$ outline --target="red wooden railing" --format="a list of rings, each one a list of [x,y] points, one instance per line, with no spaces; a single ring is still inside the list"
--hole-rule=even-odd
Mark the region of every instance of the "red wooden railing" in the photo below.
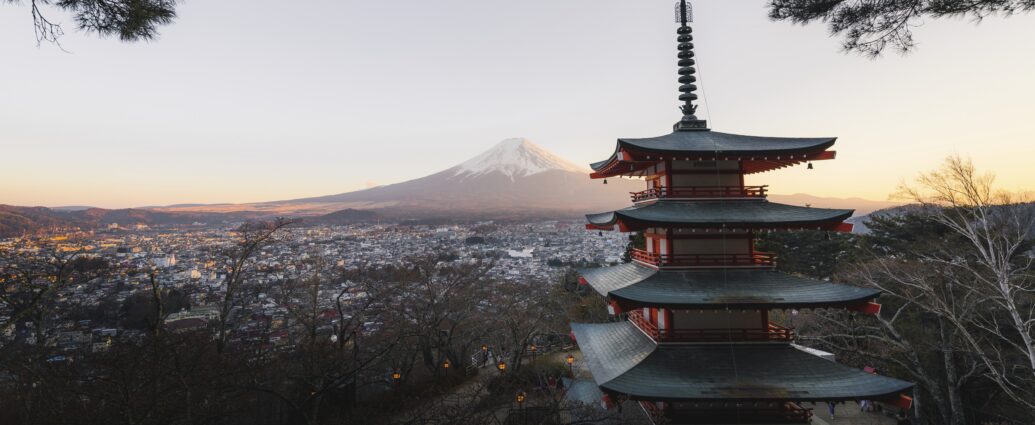
[[[652,323],[643,316],[642,311],[638,310],[628,311],[627,315],[629,320],[635,325],[656,341],[659,340],[659,334],[657,326]]]
[[[639,401],[642,408],[654,419],[663,418],[667,421],[691,424],[752,423],[784,424],[806,424],[811,423],[813,413],[811,408],[804,408],[795,402],[750,402],[730,403],[726,401],[708,402],[687,402],[665,403],[665,408],[660,408],[653,402]]]
[[[727,342],[731,341],[740,342],[788,342],[794,340],[794,330],[770,323],[767,329],[757,328],[709,329],[659,329],[656,325],[645,318],[641,310],[633,310],[627,313],[629,320],[654,339],[661,342]]]
[[[773,267],[777,264],[775,254],[764,252],[755,252],[751,254],[663,254],[649,253],[644,250],[632,249],[630,255],[633,260],[659,267],[708,267],[731,266],[750,266]]]
[[[631,192],[631,197],[634,202],[638,202],[651,199],[664,198],[765,198],[768,189],[766,185],[760,186],[706,186],[684,187],[657,187],[638,192]]]

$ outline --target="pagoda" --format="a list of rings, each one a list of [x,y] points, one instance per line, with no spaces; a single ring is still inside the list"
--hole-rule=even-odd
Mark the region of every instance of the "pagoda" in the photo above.
[[[834,137],[808,138],[759,137],[715,132],[696,116],[696,75],[690,6],[683,0],[676,4],[679,77],[683,116],[670,134],[652,138],[620,139],[609,159],[592,164],[592,178],[638,177],[646,181],[646,190],[632,194],[632,206],[616,211],[587,215],[589,229],[643,233],[645,248],[631,250],[631,262],[615,266],[579,270],[580,280],[605,298],[613,321],[601,324],[572,324],[572,331],[594,380],[610,402],[636,401],[653,418],[665,417],[665,423],[726,424],[810,423],[812,412],[804,403],[871,400],[907,407],[912,383],[847,367],[817,354],[821,352],[796,345],[794,330],[770,322],[771,310],[846,309],[868,314],[880,313],[876,290],[837,284],[778,272],[774,255],[755,250],[755,237],[762,232],[810,230],[851,232],[851,225],[844,223],[853,210],[801,207],[768,202],[766,186],[745,186],[744,175],[834,159]]]

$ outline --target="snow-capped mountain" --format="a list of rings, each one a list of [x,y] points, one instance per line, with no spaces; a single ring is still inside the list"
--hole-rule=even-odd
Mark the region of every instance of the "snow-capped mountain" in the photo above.
[[[455,171],[455,176],[466,178],[479,176],[496,172],[504,174],[512,179],[524,177],[552,170],[559,170],[583,173],[589,173],[588,167],[581,167],[557,156],[524,138],[514,138],[503,140],[487,151],[451,169]]]
[[[423,216],[427,215],[440,216],[449,213],[458,213],[468,216],[529,216],[562,215],[574,217],[580,214],[624,207],[629,204],[628,191],[642,190],[642,181],[611,179],[607,185],[589,178],[589,168],[580,166],[563,159],[526,139],[517,138],[503,140],[484,152],[453,167],[425,177],[399,183],[352,192],[320,197],[251,205],[255,208],[315,214],[348,208],[378,210],[382,215]]]

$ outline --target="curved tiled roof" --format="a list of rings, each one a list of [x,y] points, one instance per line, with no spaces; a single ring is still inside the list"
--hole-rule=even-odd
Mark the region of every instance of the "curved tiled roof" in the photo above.
[[[791,275],[768,269],[712,269],[677,271],[660,271],[634,263],[628,263],[609,267],[582,269],[578,271],[585,281],[600,294],[644,305],[698,308],[811,308],[842,306],[862,303],[877,298],[881,293],[877,290],[833,283]]]
[[[618,139],[617,147],[614,154],[606,160],[591,164],[594,171],[617,159],[617,152],[623,147],[640,151],[691,156],[698,155],[770,156],[787,155],[803,153],[813,153],[825,150],[835,143],[837,137],[807,138],[794,138],[751,136],[708,131],[677,131],[663,136],[639,139],[627,138]]]
[[[611,226],[621,219],[629,224],[636,223],[664,226],[714,228],[725,226],[730,227],[809,227],[839,223],[851,216],[854,210],[801,207],[769,202],[765,200],[734,200],[730,201],[660,201],[631,207],[611,212],[585,215],[589,222],[597,226]]]
[[[787,344],[735,344],[649,345],[640,339],[628,342],[638,330],[629,322],[600,324],[573,324],[573,331],[591,372],[603,390],[626,395],[635,400],[826,401],[876,399],[894,396],[908,391],[914,386],[910,383],[889,377],[867,373],[812,355]]]
[[[571,326],[577,342],[588,341],[584,348],[580,347],[595,380],[600,385],[617,377],[634,367],[654,351],[656,345],[652,339],[633,326],[626,326],[627,322],[617,322],[605,324],[584,324],[572,323]]]

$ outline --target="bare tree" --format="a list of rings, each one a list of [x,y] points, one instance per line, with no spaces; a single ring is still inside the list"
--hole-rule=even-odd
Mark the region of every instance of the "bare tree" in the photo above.
[[[872,319],[856,317],[854,313],[828,312],[810,315],[811,327],[805,332],[848,357],[848,361],[864,364],[884,363],[909,374],[909,379],[917,383],[922,393],[914,393],[917,405],[925,405],[924,397],[928,396],[939,416],[937,423],[965,425],[965,409],[962,397],[962,387],[983,370],[982,363],[971,357],[959,339],[960,330],[953,325],[953,321],[964,321],[976,313],[981,300],[970,288],[962,287],[942,269],[933,267],[908,255],[897,253],[891,256],[873,256],[840,275],[837,279],[880,289],[884,306],[881,313]],[[916,411],[919,420],[923,412],[919,407]],[[938,356],[929,356],[934,351]]]
[[[995,189],[993,174],[979,174],[971,161],[955,156],[947,159],[941,169],[922,175],[914,186],[904,185],[901,191],[903,195],[924,206],[922,211],[929,219],[946,227],[965,242],[968,249],[962,252],[946,253],[933,252],[920,257],[930,266],[944,269],[957,287],[966,288],[981,300],[982,308],[972,315],[960,316],[949,314],[943,315],[958,331],[962,339],[984,364],[985,376],[995,382],[1014,401],[1035,411],[1035,296],[1035,277],[1033,273],[1032,236],[1035,229],[1035,205],[1020,201],[1009,193]]]
[[[227,275],[223,285],[223,295],[217,303],[219,311],[216,340],[217,351],[221,353],[225,350],[229,335],[230,327],[230,316],[234,311],[235,307],[243,308],[255,291],[251,288],[246,287],[246,276],[256,254],[276,241],[275,235],[282,229],[298,221],[278,218],[268,222],[252,222],[246,223],[237,229],[237,242],[223,253],[227,271]]]
[[[511,370],[516,373],[520,371],[529,347],[535,337],[544,334],[566,334],[568,318],[567,306],[561,304],[561,298],[555,295],[554,290],[561,290],[550,282],[534,281],[522,282],[509,281],[497,283],[491,303],[494,314],[493,327],[497,329],[494,334],[499,342],[495,345],[507,348],[510,353]]]
[[[484,278],[492,266],[491,262],[476,262],[468,264],[442,264],[434,257],[408,259],[409,272],[399,277],[409,282],[401,282],[401,322],[412,324],[420,357],[426,369],[435,376],[441,374],[447,361],[454,367],[462,369],[467,364],[469,355],[476,342],[482,339],[486,330],[487,319],[485,303],[493,285]]]
[[[47,258],[38,258],[20,255],[14,252],[4,253],[8,260],[0,267],[0,307],[4,307],[12,312],[9,318],[0,322],[0,334],[28,318],[33,318],[37,340],[43,338],[45,314],[52,308],[51,302],[56,294],[73,283],[84,282],[106,273],[109,267],[106,260],[83,256],[79,251]]]

